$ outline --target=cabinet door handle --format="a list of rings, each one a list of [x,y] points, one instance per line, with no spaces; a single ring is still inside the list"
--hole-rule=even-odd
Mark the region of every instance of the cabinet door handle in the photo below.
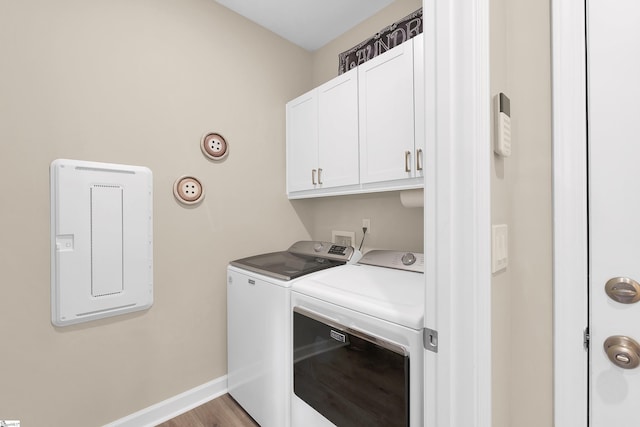
[[[419,171],[423,170],[422,161],[423,150],[421,149],[417,149],[416,154],[416,167],[417,171]]]
[[[322,168],[319,168],[318,171],[318,184],[322,185],[323,184],[322,179]]]
[[[410,160],[411,152],[409,151],[405,151],[405,172],[411,172]]]
[[[314,185],[318,184],[316,182],[316,169],[312,169],[312,184]]]

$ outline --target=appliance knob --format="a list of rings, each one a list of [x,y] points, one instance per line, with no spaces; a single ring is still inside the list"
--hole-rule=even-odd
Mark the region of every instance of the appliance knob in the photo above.
[[[404,265],[411,265],[415,263],[416,262],[416,258],[414,254],[412,253],[406,253],[402,256],[401,260]]]
[[[316,243],[313,248],[315,252],[319,252],[322,251],[323,247],[323,244],[321,243]]]

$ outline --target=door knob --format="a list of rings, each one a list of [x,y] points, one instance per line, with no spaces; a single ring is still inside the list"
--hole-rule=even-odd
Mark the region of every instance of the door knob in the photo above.
[[[616,277],[607,281],[605,285],[605,291],[610,298],[617,302],[624,304],[632,304],[640,300],[640,284],[631,278],[623,277]]]
[[[640,345],[632,338],[625,336],[616,335],[606,339],[604,343],[604,349],[608,357],[613,364],[624,369],[633,369],[640,365]]]

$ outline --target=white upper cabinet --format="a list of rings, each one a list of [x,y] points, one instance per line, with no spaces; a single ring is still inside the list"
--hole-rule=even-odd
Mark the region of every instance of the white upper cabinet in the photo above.
[[[358,184],[359,180],[358,153],[358,93],[357,70],[353,69],[326,83],[318,88],[318,129],[319,139],[318,186],[325,188]]]
[[[360,132],[360,176],[362,184],[408,178],[413,177],[414,141],[414,100],[413,57],[412,43],[407,42],[366,62],[358,67],[360,110],[359,118]]]
[[[424,174],[424,155],[426,143],[425,104],[425,80],[424,47],[424,36],[421,34],[413,39],[414,87],[414,115],[415,119],[414,128],[415,141],[414,139],[413,177],[423,178]]]
[[[289,102],[286,107],[287,133],[287,193],[289,198],[298,198],[417,188],[423,187],[423,155],[425,147],[424,52],[423,36],[420,35],[380,55]]]
[[[311,189],[315,187],[312,180],[317,180],[317,176],[312,176],[312,172],[317,175],[318,153],[318,113],[317,90],[315,89],[291,101],[286,106],[286,122],[287,182],[287,193]]]
[[[358,184],[359,179],[358,158],[358,121],[357,70],[352,70],[289,102],[286,107],[287,123],[287,193],[300,191]]]

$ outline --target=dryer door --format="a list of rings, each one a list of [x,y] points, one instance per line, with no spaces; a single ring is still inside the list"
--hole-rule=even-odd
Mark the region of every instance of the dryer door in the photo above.
[[[409,425],[409,353],[402,347],[343,326],[296,306],[293,314],[294,342],[293,369],[295,394],[336,426],[364,426],[405,427]]]

